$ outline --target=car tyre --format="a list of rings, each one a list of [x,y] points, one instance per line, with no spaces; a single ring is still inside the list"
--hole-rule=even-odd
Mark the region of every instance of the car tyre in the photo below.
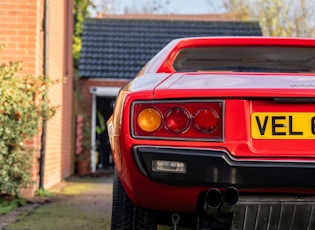
[[[130,199],[127,195],[122,185],[116,169],[114,170],[113,185],[113,198],[112,211],[111,226],[111,230],[134,230],[138,229],[145,230],[157,230],[156,214],[153,210],[147,209],[140,207],[136,206]]]

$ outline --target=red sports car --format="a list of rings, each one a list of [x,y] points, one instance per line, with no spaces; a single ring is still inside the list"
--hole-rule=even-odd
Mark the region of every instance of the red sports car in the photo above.
[[[156,229],[158,225],[169,225],[176,229],[180,227],[199,229],[315,229],[315,39],[251,37],[200,37],[174,40],[157,54],[128,85],[122,88],[117,99],[113,115],[107,123],[115,166],[113,194],[112,229]]]

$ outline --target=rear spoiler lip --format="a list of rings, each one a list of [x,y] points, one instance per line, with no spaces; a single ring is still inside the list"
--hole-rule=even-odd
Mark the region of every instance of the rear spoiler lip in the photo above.
[[[165,73],[175,73],[173,66],[174,61],[177,55],[180,50],[185,48],[213,46],[268,46],[291,47],[315,47],[315,40],[308,38],[295,38],[273,37],[261,37],[253,36],[245,37],[234,37],[202,37],[186,38],[176,39],[172,41],[163,49],[151,61],[151,66],[147,70],[148,72]]]

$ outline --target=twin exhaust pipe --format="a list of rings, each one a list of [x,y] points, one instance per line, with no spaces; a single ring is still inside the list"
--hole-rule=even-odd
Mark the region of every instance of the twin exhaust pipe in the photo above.
[[[229,213],[233,211],[236,204],[238,202],[239,194],[237,189],[233,187],[229,187],[223,192],[216,188],[211,189],[207,192],[205,197],[204,208],[205,212],[209,215],[216,215],[222,213]]]

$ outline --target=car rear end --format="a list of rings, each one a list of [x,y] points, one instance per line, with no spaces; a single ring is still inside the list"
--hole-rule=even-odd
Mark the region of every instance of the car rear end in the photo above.
[[[113,134],[111,139],[117,170],[125,191],[135,205],[163,213],[179,213],[184,217],[189,213],[195,213],[195,224],[201,224],[206,229],[208,225],[220,224],[236,229],[257,229],[270,226],[281,229],[309,229],[315,226],[314,205],[315,184],[313,177],[315,170],[315,70],[315,44],[313,40],[250,38],[216,38],[214,39],[182,39],[164,58],[154,59],[144,71],[143,75],[139,76],[127,87],[120,92],[115,112],[120,113],[113,122]],[[149,85],[146,81],[152,71],[156,71],[156,78]]]

